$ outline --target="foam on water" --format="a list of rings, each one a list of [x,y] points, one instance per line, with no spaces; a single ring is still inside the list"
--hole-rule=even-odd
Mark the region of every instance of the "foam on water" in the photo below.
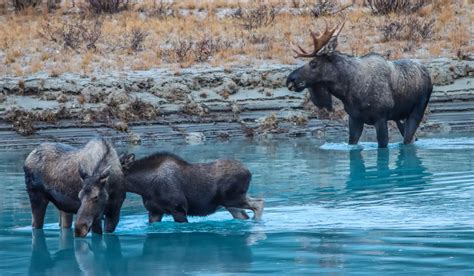
[[[414,144],[415,147],[422,149],[439,149],[444,150],[455,149],[453,150],[462,149],[474,149],[474,139],[466,137],[459,137],[455,138],[422,138],[417,140]],[[378,149],[378,144],[375,142],[361,142],[356,145],[350,145],[346,143],[325,143],[319,147],[323,150],[344,151],[359,150],[370,151]],[[388,143],[388,149],[398,149],[404,146],[403,143]]]

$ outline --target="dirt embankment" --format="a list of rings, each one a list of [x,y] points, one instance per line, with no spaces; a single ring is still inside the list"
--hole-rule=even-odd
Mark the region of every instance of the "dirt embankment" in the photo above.
[[[33,139],[51,135],[78,139],[77,128],[92,128],[102,134],[137,143],[144,138],[148,140],[184,138],[191,142],[213,137],[228,138],[232,136],[273,135],[288,135],[292,136],[311,135],[319,137],[341,136],[345,138],[347,117],[339,103],[334,113],[326,113],[315,108],[308,100],[306,93],[294,93],[287,90],[284,80],[295,67],[284,65],[272,67],[228,69],[217,68],[207,69],[188,69],[177,72],[158,70],[113,73],[93,77],[67,74],[56,77],[38,74],[25,78],[0,78],[0,130],[12,140],[19,139],[18,133],[22,135],[32,135]],[[474,132],[474,62],[437,59],[423,62],[430,70],[435,87],[426,120],[420,129],[420,135],[442,132]],[[369,128],[367,136],[374,131]]]

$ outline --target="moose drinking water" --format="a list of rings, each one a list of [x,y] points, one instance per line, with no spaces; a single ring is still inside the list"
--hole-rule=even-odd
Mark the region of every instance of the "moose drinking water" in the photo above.
[[[160,152],[135,161],[135,154],[122,155],[121,160],[126,180],[127,191],[141,195],[145,207],[149,212],[149,223],[160,222],[164,214],[171,214],[175,222],[188,222],[187,216],[206,216],[213,213],[220,207],[226,208],[235,219],[249,219],[244,209],[248,209],[254,211],[254,219],[261,219],[264,203],[263,199],[253,199],[247,196],[252,173],[239,162],[232,160],[220,160],[210,163],[191,164],[177,156],[170,153]]]
[[[405,144],[412,143],[416,131],[422,119],[433,89],[429,73],[425,67],[414,61],[406,60],[388,61],[376,54],[371,54],[361,57],[350,56],[335,51],[337,44],[337,38],[345,23],[343,23],[329,30],[326,24],[326,30],[320,35],[311,32],[314,48],[312,52],[307,52],[299,46],[293,49],[296,53],[296,57],[302,57],[313,58],[310,62],[292,72],[287,79],[287,88],[299,93],[308,87],[312,101],[317,107],[332,109],[332,95],[341,100],[349,117],[349,144],[357,144],[363,130],[364,124],[374,125],[376,130],[378,146],[383,148],[388,146],[388,132],[387,121],[392,120],[396,122]]]
[[[103,139],[93,139],[80,149],[60,143],[43,143],[31,152],[26,159],[24,167],[26,186],[30,201],[32,212],[32,228],[39,229],[43,228],[45,214],[48,203],[52,202],[60,211],[61,228],[71,228],[73,213],[77,213],[75,228],[75,236],[85,236],[91,228],[94,233],[102,234],[102,219],[105,215],[105,232],[113,232],[118,224],[120,213],[120,209],[125,198],[126,191],[120,161],[116,152],[110,143]]]

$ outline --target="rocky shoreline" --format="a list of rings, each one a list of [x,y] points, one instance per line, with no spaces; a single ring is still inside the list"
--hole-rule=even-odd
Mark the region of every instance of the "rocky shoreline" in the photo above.
[[[329,113],[316,109],[308,100],[306,93],[293,93],[285,87],[286,76],[296,67],[285,65],[269,65],[257,68],[196,68],[177,71],[164,69],[144,71],[116,72],[94,76],[83,76],[76,74],[66,74],[59,76],[49,76],[45,74],[37,74],[23,78],[15,77],[0,77],[0,146],[13,146],[25,140],[24,135],[31,144],[46,139],[66,140],[73,143],[97,134],[136,144],[142,141],[171,140],[179,139],[190,142],[199,142],[205,139],[227,139],[237,136],[284,136],[312,136],[322,139],[347,136],[346,115],[338,103],[335,113]],[[435,86],[425,121],[418,132],[419,137],[439,133],[457,133],[474,132],[474,61],[461,61],[444,59],[422,61],[429,68]],[[373,129],[367,127],[366,138],[373,136]],[[391,135],[395,140],[397,132],[392,130]]]

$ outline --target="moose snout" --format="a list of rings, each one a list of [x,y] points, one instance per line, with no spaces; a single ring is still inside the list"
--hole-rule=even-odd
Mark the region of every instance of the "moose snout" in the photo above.
[[[286,81],[286,84],[287,88],[291,91],[293,91],[295,87],[295,80],[293,76],[292,75],[288,76],[288,77]]]
[[[291,91],[293,91],[294,87],[294,81],[289,81],[291,82],[287,82],[287,88]]]
[[[74,229],[75,227],[75,237],[85,237],[88,233],[90,229],[90,226],[85,223],[76,223]]]

